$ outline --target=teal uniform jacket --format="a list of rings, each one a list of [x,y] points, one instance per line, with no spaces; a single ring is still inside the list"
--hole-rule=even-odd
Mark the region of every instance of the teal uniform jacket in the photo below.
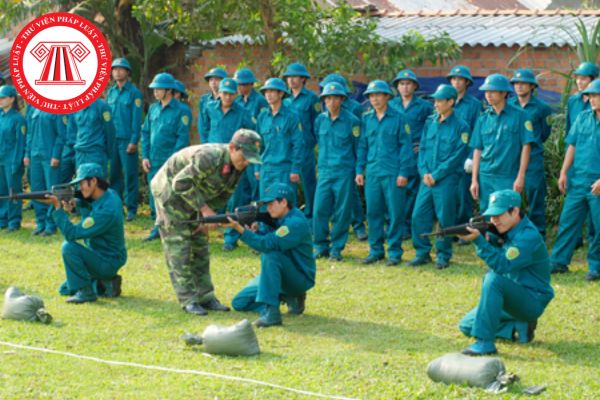
[[[188,124],[191,123],[193,116],[192,111],[190,106],[187,102],[178,100],[178,102],[181,108],[183,115],[187,116],[187,121],[189,121]]]
[[[237,130],[241,128],[255,129],[255,125],[252,120],[252,116],[239,104],[234,102],[226,113],[223,113],[220,99],[209,103],[206,108],[206,124],[202,127],[208,131],[200,134],[207,139],[207,143],[229,143]]]
[[[207,119],[206,108],[210,103],[219,99],[219,97],[214,97],[211,91],[201,96],[199,101],[198,108],[198,118],[197,127],[201,144],[204,144],[208,142],[208,137],[203,134],[208,132],[207,125]]]
[[[363,108],[359,102],[351,98],[346,98],[346,99],[342,104],[342,109],[349,111],[356,116],[359,120],[361,119],[364,112]]]
[[[360,138],[357,153],[357,162],[356,171],[357,175],[365,175],[373,177],[398,176],[408,177],[414,166],[410,132],[407,128],[408,125],[403,114],[395,109],[388,106],[382,119],[378,120],[375,110],[370,110],[363,115]]]
[[[189,130],[190,118],[184,112],[180,102],[173,98],[164,108],[159,101],[152,104],[147,114],[142,130],[142,158],[150,160],[153,169],[157,170],[171,155],[189,145]]]
[[[6,113],[0,108],[0,166],[8,169],[11,171],[18,171],[21,167],[25,152],[25,146],[27,130],[27,126],[25,118],[16,110],[11,108]]]
[[[98,152],[104,152],[108,157],[112,156],[115,137],[115,128],[112,119],[112,115],[108,104],[102,100],[97,100],[89,106],[73,114],[73,117],[77,131],[76,141],[74,147],[76,151],[93,153]]]
[[[466,122],[459,118],[454,112],[441,123],[439,121],[439,115],[435,113],[427,119],[424,127],[424,131],[421,141],[418,162],[418,167],[420,178],[427,174],[431,174],[434,180],[438,182],[451,175],[456,175],[462,170],[464,158],[468,151],[469,132],[469,128]]]
[[[262,158],[262,164],[259,170],[286,170],[290,173],[299,174],[303,160],[304,150],[304,144],[303,127],[300,122],[296,113],[283,104],[277,113],[273,115],[271,109],[264,109],[259,115],[257,119],[257,131],[263,139],[261,152]]]
[[[68,242],[83,241],[87,247],[106,259],[123,266],[127,260],[127,253],[124,234],[124,220],[122,208],[122,203],[118,194],[109,188],[101,197],[92,202],[80,201],[78,207],[81,217],[80,223],[74,224],[70,222],[68,213],[62,209],[54,209],[53,214],[54,220]]]
[[[414,96],[409,103],[408,107],[404,107],[401,97],[395,97],[390,101],[389,105],[395,108],[404,114],[406,122],[409,127],[409,131],[411,135],[411,142],[414,144],[418,144],[421,138],[426,119],[433,113],[433,106],[430,102]]]
[[[471,95],[465,94],[459,101],[455,103],[454,110],[455,115],[464,121],[468,124],[469,128],[469,132],[471,132],[475,125],[477,119],[483,109],[482,103],[478,99]]]
[[[51,114],[31,107],[32,111],[28,113],[28,131],[26,143],[25,157],[32,159],[39,159],[48,161],[53,158],[60,160],[65,141],[67,117],[56,114]]]
[[[551,134],[551,124],[550,117],[552,114],[552,109],[543,101],[532,95],[528,103],[522,108],[517,96],[509,98],[507,102],[512,105],[525,111],[527,118],[532,124],[535,141],[531,143],[531,147],[530,160],[527,172],[532,171],[543,173],[544,166],[543,159],[544,143]]]
[[[584,101],[583,94],[579,92],[569,97],[567,105],[566,120],[566,135],[570,132],[572,126],[577,118],[581,112],[592,109],[589,100]]]
[[[117,140],[126,140],[131,144],[137,145],[140,139],[140,134],[142,122],[143,106],[143,97],[141,93],[132,83],[127,81],[120,90],[116,83],[108,89],[107,101],[111,111]]]
[[[248,111],[253,119],[253,122],[256,123],[256,119],[262,110],[263,109],[268,109],[269,107],[268,103],[264,96],[259,93],[253,89],[248,96],[245,101],[242,95],[238,96],[235,100],[235,102],[243,107],[247,111]]]
[[[588,215],[591,221],[590,226],[596,228],[595,235],[591,235],[588,251],[587,259],[590,272],[600,274],[600,236],[597,231],[600,226],[600,195],[594,195],[591,191],[592,184],[600,179],[600,164],[597,159],[600,152],[600,120],[593,110],[586,110],[581,113],[573,125],[566,139],[566,144],[575,147],[575,151],[573,163],[569,170],[570,179],[567,183],[567,196],[561,213],[558,236],[553,248],[552,263],[566,266],[570,264],[581,230],[583,223]]]
[[[481,150],[480,174],[489,176],[506,178],[514,180],[518,174],[520,164],[521,150],[522,146],[536,141],[531,122],[527,118],[525,112],[507,103],[499,115],[490,107],[479,116],[471,137],[470,144],[472,148]]]
[[[550,282],[550,274],[551,270],[547,248],[541,236],[534,225],[527,217],[523,216],[521,222],[506,233],[504,243],[500,246],[496,246],[489,242],[481,235],[474,241],[477,255],[481,258],[491,270],[536,293],[542,298],[549,302],[554,296],[554,292]]]
[[[283,102],[287,107],[296,112],[302,125],[302,128],[304,136],[304,145],[307,152],[314,149],[317,141],[314,130],[314,121],[320,112],[320,106],[319,97],[313,92],[305,88],[303,88],[295,98],[292,94],[283,100]]]
[[[312,241],[310,227],[306,218],[299,209],[293,208],[282,218],[277,221],[277,229],[263,234],[245,230],[240,239],[253,249],[265,254],[277,252],[281,252],[284,256],[314,284],[316,273],[316,266],[315,261],[312,255]]]
[[[329,111],[324,112],[319,115],[315,122],[315,131],[317,135],[319,148],[318,164],[320,176],[333,176],[344,177],[349,175],[353,175],[356,167],[356,158],[358,143],[360,136],[360,127],[361,121],[353,114],[347,110],[341,109],[338,117],[332,121],[330,117]]]

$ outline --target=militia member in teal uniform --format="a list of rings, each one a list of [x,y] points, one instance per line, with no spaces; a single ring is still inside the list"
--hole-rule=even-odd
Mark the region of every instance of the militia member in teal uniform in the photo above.
[[[471,133],[475,125],[477,119],[483,109],[482,104],[477,98],[467,93],[467,90],[474,82],[469,68],[462,65],[457,65],[448,73],[447,78],[453,87],[457,90],[458,94],[456,102],[453,109],[456,116],[466,122],[469,128],[469,134]],[[473,215],[473,206],[472,197],[470,192],[472,165],[472,151],[468,151],[466,155],[463,168],[459,175],[458,190],[458,202],[456,222],[458,224],[467,223]]]
[[[523,342],[531,341],[539,318],[554,295],[550,282],[550,266],[547,247],[536,227],[520,209],[521,195],[513,190],[501,190],[490,194],[489,206],[483,215],[489,217],[503,240],[490,233],[488,242],[478,230],[468,228],[471,234],[460,237],[464,240],[471,241],[475,244],[477,254],[491,270],[484,277],[479,304],[474,312],[476,317],[471,325],[462,320],[460,329],[467,335],[478,339],[475,343],[463,350],[464,354],[477,356],[497,353],[495,339],[502,330],[501,324],[511,319],[529,324],[526,332],[527,340],[519,339]]]
[[[363,241],[367,240],[367,234],[365,224],[365,215],[363,207],[363,203],[357,185],[353,182],[352,207],[352,227],[356,236],[359,241]],[[349,97],[352,92],[345,78],[341,74],[333,73],[326,76],[319,84],[322,89],[327,83],[336,82],[346,88],[347,97],[342,104],[342,109],[349,111],[355,115],[360,120],[362,120],[363,108],[359,102]]]
[[[469,145],[474,149],[471,193],[475,200],[480,199],[480,211],[485,211],[487,207],[487,201],[491,193],[503,189],[513,189],[521,194],[525,185],[525,175],[529,162],[531,143],[536,142],[532,124],[523,110],[507,103],[507,97],[512,88],[507,78],[499,74],[493,74],[488,76],[479,90],[485,91],[485,97],[490,106],[485,112],[478,117]]]
[[[367,219],[369,227],[368,237],[370,250],[368,256],[363,260],[363,264],[370,264],[383,259],[385,255],[384,246],[384,237],[388,239],[388,258],[387,265],[396,265],[400,263],[403,252],[402,245],[402,225],[406,203],[406,186],[408,182],[408,176],[414,164],[409,128],[403,114],[387,104],[393,94],[388,84],[380,79],[369,83],[364,94],[367,95],[373,109],[363,115],[357,158],[356,176],[355,180],[358,186],[365,186],[367,213]],[[388,222],[387,229],[384,234],[384,224],[387,212]]]
[[[175,80],[175,88],[173,92],[173,96],[179,103],[183,111],[183,114],[187,116],[189,121],[192,121],[192,111],[190,106],[187,101],[189,96],[186,89],[184,84],[180,80]]]
[[[319,169],[319,174],[315,199],[313,225],[315,257],[319,258],[329,256],[330,260],[337,261],[342,261],[341,253],[345,246],[352,217],[353,196],[355,188],[354,175],[355,177],[357,147],[360,134],[360,120],[349,111],[343,109],[343,103],[347,96],[346,88],[337,82],[330,82],[325,85],[321,97],[325,101],[326,111],[318,116],[315,122],[315,131],[318,137],[319,155],[318,161]],[[332,226],[331,232],[329,228],[330,219]]]
[[[416,266],[431,262],[430,252],[431,244],[428,238],[421,237],[421,234],[431,231],[435,217],[442,229],[455,224],[457,198],[456,193],[459,177],[463,167],[465,156],[468,152],[469,128],[466,122],[456,116],[454,106],[458,94],[455,88],[450,85],[444,84],[439,86],[432,96],[436,112],[427,119],[420,142],[418,168],[421,181],[412,218],[412,238],[416,256],[408,265]],[[452,255],[452,237],[447,237],[437,238],[436,245],[437,254],[436,267],[440,269],[447,268]]]
[[[149,186],[156,173],[171,155],[189,145],[189,131],[190,119],[181,106],[180,102],[173,97],[173,93],[176,88],[175,80],[170,73],[158,73],[149,86],[153,90],[154,96],[157,101],[150,106],[142,129],[142,167],[147,176]],[[145,241],[155,240],[159,238],[158,226],[156,224]],[[155,220],[155,209],[152,193],[149,193],[149,203],[151,211],[151,218]]]
[[[249,112],[253,123],[256,124],[258,116],[263,109],[268,109],[269,105],[264,97],[253,88],[257,80],[253,72],[248,68],[241,68],[234,73],[234,78],[238,85],[239,96],[236,98],[235,102],[240,105]],[[259,198],[259,183],[255,176],[255,169],[253,164],[247,167],[244,174],[238,185],[232,201],[238,204],[246,204]]]
[[[77,207],[82,219],[76,224],[71,223],[69,214],[75,206],[75,201],[60,203],[55,196],[48,196],[48,201],[53,207],[53,218],[65,238],[61,249],[66,275],[66,281],[61,287],[60,294],[74,294],[65,301],[69,303],[81,303],[97,301],[96,292],[93,287],[94,279],[103,282],[106,295],[114,297],[120,295],[121,280],[117,273],[127,260],[127,251],[125,246],[123,204],[118,194],[108,187],[108,183],[105,179],[104,168],[96,163],[84,163],[79,166],[76,179],[70,183],[79,185],[83,199],[77,201]]]
[[[276,229],[256,233],[243,227],[237,222],[230,219],[230,226],[241,234],[241,240],[255,250],[261,252],[261,273],[236,295],[231,304],[238,311],[260,311],[260,317],[254,324],[259,327],[267,327],[282,324],[280,309],[280,298],[287,302],[289,314],[303,314],[306,292],[315,285],[316,267],[312,252],[312,242],[309,221],[294,204],[295,192],[288,184],[276,183],[267,189],[261,201],[266,204],[269,215],[276,220]]]
[[[591,218],[591,225],[596,228],[595,233],[591,238],[589,245],[587,258],[589,271],[585,278],[590,281],[600,280],[600,224],[600,163],[597,158],[600,153],[600,80],[594,80],[582,94],[589,96],[591,110],[582,111],[572,126],[566,140],[568,147],[558,181],[559,190],[567,194],[560,218],[558,236],[553,248],[551,260],[553,271],[558,273],[567,272],[585,217],[589,214]]]
[[[25,119],[18,111],[17,94],[14,86],[0,86],[0,196],[5,196],[11,193],[22,193],[23,164],[27,127]],[[0,200],[0,229],[7,229],[8,233],[20,229],[22,216],[22,201]]]
[[[393,81],[393,85],[398,91],[399,95],[390,101],[390,106],[395,108],[403,114],[407,124],[407,129],[410,133],[411,137],[413,156],[413,169],[408,172],[408,183],[406,187],[406,193],[407,199],[404,209],[403,232],[402,231],[403,239],[407,239],[411,237],[411,219],[420,182],[419,173],[417,169],[419,146],[423,131],[423,129],[426,119],[433,113],[433,107],[431,103],[414,95],[416,90],[418,90],[420,85],[416,75],[410,70],[406,69],[399,72]]]
[[[114,152],[115,130],[110,109],[108,105],[104,100],[98,99],[86,108],[76,112],[72,116],[74,127],[76,130],[76,140],[74,145],[76,166],[86,163],[95,163],[101,165],[104,169],[106,175],[108,171],[108,164]]]
[[[203,76],[209,87],[209,91],[200,97],[198,106],[199,108],[197,128],[199,133],[200,143],[208,143],[208,137],[202,132],[209,132],[205,127],[207,123],[206,118],[206,108],[210,102],[217,100],[219,98],[218,93],[219,85],[222,79],[229,77],[227,73],[223,68],[217,67],[212,69]]]
[[[538,229],[541,235],[545,238],[546,230],[546,181],[544,169],[544,143],[551,134],[551,118],[552,112],[551,107],[532,93],[539,85],[533,71],[529,69],[519,69],[514,72],[511,82],[517,96],[509,98],[508,103],[524,110],[528,119],[532,123],[535,140],[531,145],[530,159],[525,180],[525,191],[528,207],[528,215],[530,219]]]
[[[116,136],[111,165],[110,178],[111,188],[121,195],[124,193],[124,198],[127,211],[127,221],[133,220],[137,214],[138,204],[138,182],[139,158],[138,147],[142,122],[143,106],[143,95],[129,79],[131,72],[131,66],[126,58],[117,58],[112,61],[112,76],[115,83],[108,89],[107,101],[112,113]]]
[[[206,124],[203,128],[208,129],[208,133],[203,135],[208,138],[208,143],[229,143],[235,132],[242,128],[251,129],[255,129],[255,125],[250,114],[245,108],[235,101],[238,89],[236,81],[230,78],[224,78],[219,85],[219,99],[211,102],[206,106]],[[251,192],[241,193],[242,190],[248,190],[250,184],[245,182],[238,185],[234,194],[228,203],[228,208],[231,212],[237,207],[249,204]],[[225,229],[224,242],[223,250],[228,251],[232,250],[237,246],[237,242],[239,235],[231,229]],[[248,179],[247,174],[245,172],[240,181],[244,181]],[[257,180],[253,176],[252,180]]]
[[[60,164],[63,146],[65,141],[66,128],[68,120],[66,115],[51,114],[32,107],[27,115],[27,122],[28,128],[27,132],[24,166],[29,167],[30,179],[30,190],[35,191],[49,190],[55,185],[60,183]],[[36,227],[31,234],[44,236],[56,234],[56,226],[52,218],[52,209],[47,205],[33,200],[36,223]]]
[[[278,78],[269,78],[260,90],[264,95],[270,107],[262,111],[257,120],[257,131],[262,138],[261,156],[263,161],[262,165],[256,167],[255,177],[259,179],[260,197],[264,197],[264,190],[275,183],[288,183],[295,189],[300,180],[303,158],[305,154],[303,128],[295,112],[283,103],[283,99],[289,92],[283,81]]]
[[[67,122],[66,121],[65,140],[61,156],[60,169],[60,183],[67,183],[71,181],[76,174],[76,168],[75,151],[74,147],[76,140],[77,132],[73,118],[73,113],[65,115]]]
[[[321,110],[320,105],[319,98],[316,94],[305,87],[306,81],[310,79],[310,75],[304,65],[299,63],[291,63],[287,68],[283,75],[291,92],[289,96],[284,99],[284,104],[292,110],[298,115],[301,124],[304,141],[304,153],[302,157],[301,177],[304,196],[304,213],[309,219],[312,218],[314,198],[317,183],[316,179],[315,156],[314,152],[317,141],[316,135],[314,131],[314,121]]]
[[[259,163],[260,136],[253,131],[243,129],[235,133],[230,144],[207,144],[188,147],[172,155],[157,173],[151,183],[151,189],[156,201],[157,221],[160,227],[160,235],[171,280],[178,300],[185,312],[197,315],[207,315],[207,310],[228,311],[229,308],[221,304],[215,296],[210,274],[209,260],[208,234],[205,225],[195,225],[180,222],[195,219],[200,215],[205,216],[215,215],[215,210],[223,208],[232,194],[248,163]]]
[[[577,89],[577,93],[569,97],[567,106],[566,121],[566,134],[570,133],[570,129],[581,112],[591,109],[588,96],[583,92],[593,80],[597,78],[600,72],[600,68],[592,62],[582,62],[573,73]]]

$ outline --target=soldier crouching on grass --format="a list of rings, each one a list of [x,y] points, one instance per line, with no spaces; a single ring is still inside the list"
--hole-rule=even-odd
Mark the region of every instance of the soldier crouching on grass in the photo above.
[[[240,128],[233,136],[229,144],[206,144],[188,147],[172,155],[156,174],[151,183],[151,187],[155,200],[160,235],[171,280],[177,297],[184,311],[197,315],[208,315],[206,310],[221,311],[229,311],[229,307],[220,303],[215,296],[209,269],[209,254],[207,225],[194,226],[180,221],[197,219],[199,213],[204,217],[216,214],[214,210],[223,208],[233,193],[246,167],[251,163],[260,163],[261,138],[255,131]]]
[[[56,196],[49,196],[41,202],[53,205],[52,217],[65,238],[61,250],[67,278],[58,291],[63,295],[72,295],[66,302],[76,304],[97,301],[97,293],[109,297],[120,296],[121,278],[116,272],[127,262],[127,252],[125,248],[123,206],[119,196],[114,190],[108,188],[108,183],[105,179],[104,168],[97,163],[84,163],[79,166],[76,179],[70,182],[73,186],[78,183],[83,200],[59,202]],[[68,213],[72,211],[76,204],[82,220],[76,224],[70,222]],[[85,246],[76,242],[83,239]]]
[[[254,324],[259,327],[268,327],[282,324],[279,306],[282,298],[287,303],[290,314],[303,314],[306,292],[315,285],[316,264],[312,253],[313,244],[308,219],[295,205],[295,190],[287,183],[274,183],[266,190],[261,202],[267,204],[267,210],[271,218],[277,221],[277,230],[254,233],[230,218],[228,226],[234,229],[241,235],[240,239],[250,247],[261,252],[261,273],[236,295],[231,303],[236,311],[259,311],[260,317]]]

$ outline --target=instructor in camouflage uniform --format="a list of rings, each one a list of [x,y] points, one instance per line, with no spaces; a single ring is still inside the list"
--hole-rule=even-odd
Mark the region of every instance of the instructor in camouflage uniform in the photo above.
[[[207,226],[203,225],[196,226],[179,222],[197,218],[199,214],[203,216],[215,215],[214,210],[224,208],[229,198],[233,193],[246,167],[251,163],[261,163],[259,152],[261,145],[261,137],[253,130],[239,129],[228,144],[205,144],[188,147],[172,155],[156,174],[151,183],[151,189],[155,199],[157,215],[157,222],[171,280],[178,299],[185,312],[200,315],[207,315],[207,310],[222,311],[229,311],[229,308],[220,303],[215,296],[209,269],[209,254]]]

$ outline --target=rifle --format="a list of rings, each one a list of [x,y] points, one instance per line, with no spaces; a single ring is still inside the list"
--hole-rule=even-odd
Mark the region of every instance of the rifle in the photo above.
[[[273,228],[277,227],[275,220],[271,218],[268,212],[260,211],[260,208],[264,205],[260,202],[254,202],[248,205],[237,207],[233,213],[218,214],[204,217],[205,216],[200,216],[196,219],[190,220],[174,221],[175,224],[212,224],[229,223],[228,217],[238,222],[243,226],[250,225],[254,222],[261,222]]]
[[[478,216],[470,219],[468,223],[449,227],[440,229],[434,232],[426,233],[419,235],[422,237],[432,237],[430,236],[440,237],[460,235],[467,235],[471,233],[467,230],[467,226],[468,227],[479,230],[483,235],[488,231],[499,235],[495,227],[492,223],[485,220],[483,216]]]
[[[74,189],[73,185],[67,184],[60,184],[58,185],[53,185],[50,190],[26,192],[20,193],[14,193],[10,191],[8,196],[0,196],[0,200],[8,200],[12,201],[27,200],[38,200],[45,199],[47,195],[57,196],[59,202],[68,201],[74,198],[83,199],[83,197],[80,191]]]

